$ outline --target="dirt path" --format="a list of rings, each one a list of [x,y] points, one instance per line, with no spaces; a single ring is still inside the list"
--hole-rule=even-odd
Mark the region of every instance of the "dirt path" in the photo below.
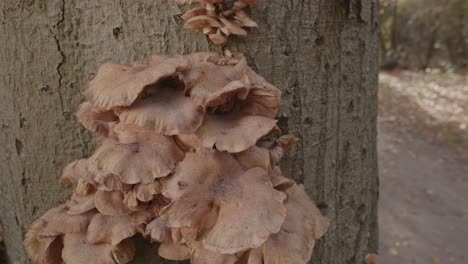
[[[381,89],[379,132],[380,201],[380,253],[383,264],[427,264],[434,263],[449,264],[453,263],[462,264],[468,263],[468,157],[465,150],[460,151],[443,140],[447,138],[445,131],[438,128],[449,127],[447,123],[439,122],[437,126],[431,125],[437,116],[417,103],[415,95],[404,93],[393,87],[391,83],[386,83],[392,87]],[[457,113],[457,127],[467,121],[466,109]],[[427,89],[423,87],[419,88],[413,83],[398,83],[403,87],[407,87],[413,92],[418,89]],[[433,102],[436,109],[448,109],[435,100],[439,99],[435,96]],[[458,86],[466,93],[466,81]],[[466,138],[465,129],[461,135]],[[437,120],[449,120],[445,117]],[[445,136],[439,137],[440,132]],[[444,114],[449,112],[438,111]]]

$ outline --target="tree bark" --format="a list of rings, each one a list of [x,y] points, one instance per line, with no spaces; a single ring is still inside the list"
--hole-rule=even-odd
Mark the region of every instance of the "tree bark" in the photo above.
[[[258,5],[250,9],[260,28],[251,31],[247,37],[231,39],[230,50],[244,53],[255,70],[283,91],[283,108],[278,120],[283,132],[298,135],[302,140],[290,153],[283,165],[285,174],[304,184],[309,193],[332,222],[329,232],[317,245],[312,262],[329,264],[362,263],[367,252],[377,250],[377,207],[378,185],[376,142],[378,51],[378,0],[260,0]],[[48,209],[66,200],[70,193],[58,184],[57,180],[64,165],[76,159],[89,155],[95,147],[95,139],[77,123],[74,113],[83,98],[80,92],[100,64],[107,61],[122,63],[143,59],[154,53],[173,54],[220,49],[211,47],[203,35],[183,30],[180,17],[181,9],[170,0],[137,0],[10,0],[0,2],[0,99],[0,146],[0,209],[8,253],[12,262],[28,263],[21,240],[29,224]],[[133,263],[161,263],[155,259]]]

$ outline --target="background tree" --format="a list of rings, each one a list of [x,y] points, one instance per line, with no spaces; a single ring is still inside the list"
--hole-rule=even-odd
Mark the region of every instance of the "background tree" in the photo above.
[[[81,128],[73,114],[83,98],[80,92],[100,64],[107,61],[122,63],[143,59],[154,53],[174,54],[219,49],[210,46],[203,35],[184,30],[180,21],[181,9],[171,1],[139,0],[102,1],[84,0],[14,0],[0,2],[0,41],[1,45],[0,56],[0,145],[4,148],[0,152],[0,209],[8,253],[12,261],[27,263],[22,243],[23,235],[31,221],[48,209],[64,201],[69,194],[64,192],[57,180],[64,165],[80,157],[90,155],[97,141]],[[333,222],[328,233],[320,242],[313,257],[313,263],[362,263],[366,252],[377,250],[377,170],[376,137],[378,49],[378,1],[346,0],[342,1],[314,0],[299,1],[263,0],[250,11],[260,26],[244,38],[233,38],[229,49],[245,53],[252,68],[276,86],[283,89],[283,108],[280,118],[280,125],[284,132],[298,135],[302,140],[292,151],[283,166],[284,173],[305,184],[307,190]],[[155,259],[144,263],[160,263]],[[142,263],[141,258],[133,263]]]

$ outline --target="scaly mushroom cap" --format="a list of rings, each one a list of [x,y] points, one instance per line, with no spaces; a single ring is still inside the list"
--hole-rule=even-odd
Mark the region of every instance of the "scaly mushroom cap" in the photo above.
[[[177,56],[164,59],[153,60],[146,64],[120,65],[108,63],[102,65],[99,69],[94,79],[89,83],[89,87],[84,92],[86,98],[96,107],[103,110],[109,110],[115,107],[122,106],[130,106],[139,96],[147,86],[155,84],[164,79],[175,75],[189,66],[189,62],[184,56]]]
[[[64,235],[64,247],[62,253],[62,258],[66,264],[116,264],[127,263],[134,257],[135,251],[135,246],[133,241],[129,239],[123,241],[119,244],[115,246],[107,243],[91,244],[86,241],[86,235],[82,233],[72,233]]]
[[[242,27],[258,27],[257,23],[251,19],[243,9],[248,6],[256,4],[256,0],[203,0],[175,0],[179,4],[186,4],[199,3],[200,6],[190,10],[181,16],[183,20],[185,20],[184,28],[190,29],[197,32],[203,32],[208,35],[215,45],[222,46],[226,45],[226,38],[231,34],[244,36],[248,33]],[[209,34],[212,30],[221,29],[223,34],[215,38],[211,36],[216,34]]]
[[[201,240],[205,248],[214,252],[222,254],[233,254],[245,249],[258,247],[267,239],[270,234],[278,232],[284,220],[286,212],[283,202],[285,195],[275,190],[268,178],[264,169],[258,168],[243,171],[242,168],[232,156],[226,153],[214,151],[204,151],[197,153],[188,153],[185,158],[180,164],[174,175],[163,182],[163,194],[169,194],[174,201],[161,213],[163,218],[171,228],[190,227],[195,227],[206,232]],[[207,221],[207,217],[215,217],[216,221]],[[209,222],[214,222],[211,227],[204,226]]]
[[[115,175],[119,176],[122,182],[128,184],[146,183],[151,183],[158,178],[164,177],[171,173],[175,167],[175,163],[183,158],[183,153],[178,147],[173,139],[144,129],[118,125],[114,130],[120,140],[110,139],[105,139],[101,145],[90,159],[95,174],[104,173],[107,175]]]
[[[264,263],[280,263],[305,264],[310,260],[315,241],[325,234],[329,225],[329,220],[323,216],[316,206],[307,195],[302,186],[296,185],[286,190],[288,197],[285,203],[287,214],[285,221],[279,233],[271,235],[264,245],[263,253],[264,253]]]

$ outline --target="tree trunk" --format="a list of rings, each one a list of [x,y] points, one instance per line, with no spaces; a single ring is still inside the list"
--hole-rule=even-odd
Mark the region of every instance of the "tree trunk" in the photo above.
[[[231,39],[230,50],[244,53],[255,70],[283,91],[283,109],[278,121],[284,133],[294,134],[302,138],[283,164],[284,173],[305,184],[307,190],[332,222],[329,231],[316,248],[312,262],[329,264],[362,263],[367,252],[377,250],[377,207],[378,185],[376,137],[378,54],[378,1],[366,0],[261,0],[251,11],[260,28],[251,31],[247,37]],[[95,147],[95,141],[77,122],[74,113],[83,98],[80,92],[100,64],[107,61],[122,63],[143,59],[154,53],[171,54],[213,50],[203,35],[184,30],[180,19],[181,9],[170,0],[47,0],[9,0],[0,2],[0,44],[0,145],[4,148],[0,152],[0,209],[8,253],[12,262],[27,263],[22,240],[28,225],[49,208],[64,202],[70,193],[58,184],[57,180],[64,165],[76,159],[89,155]],[[155,258],[151,261],[134,263],[160,263]]]

